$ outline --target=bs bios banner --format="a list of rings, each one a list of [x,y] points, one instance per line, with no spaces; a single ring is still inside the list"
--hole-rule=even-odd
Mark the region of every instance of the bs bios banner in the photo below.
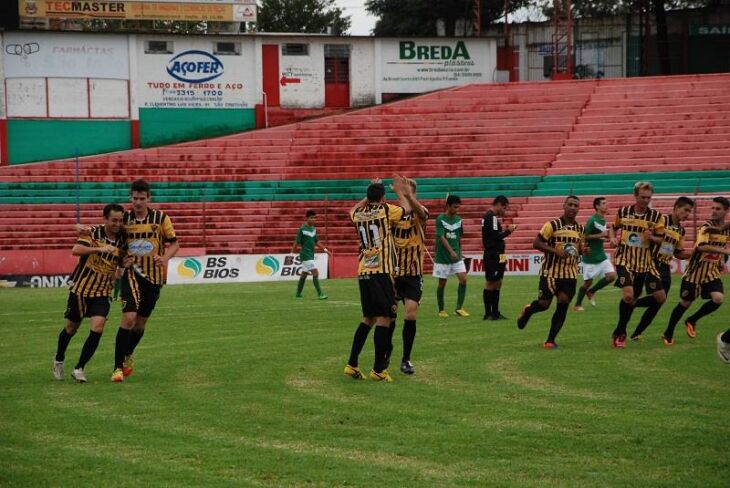
[[[167,283],[172,284],[226,283],[298,280],[301,273],[302,266],[298,256],[287,254],[269,254],[267,255],[211,255],[196,257],[184,257],[171,259],[168,266]],[[328,275],[328,254],[316,254],[315,261],[321,278],[326,279]]]
[[[473,83],[492,83],[496,67],[496,41],[492,39],[418,39],[402,40],[384,39],[376,42],[376,56],[379,55],[379,67],[381,75],[381,92],[386,93],[418,93]]]

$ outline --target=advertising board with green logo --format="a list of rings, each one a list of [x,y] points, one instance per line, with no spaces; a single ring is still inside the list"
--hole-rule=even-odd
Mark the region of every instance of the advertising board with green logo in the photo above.
[[[290,254],[268,254],[266,255],[212,255],[188,257],[176,257],[171,259],[168,265],[168,284],[186,284],[271,281],[298,280],[301,273],[301,262],[298,256]],[[325,280],[328,276],[328,254],[316,254],[315,259],[320,278]]]
[[[492,39],[443,39],[384,39],[380,41],[380,69],[383,93],[417,93],[467,84],[492,82],[496,66],[496,42]]]

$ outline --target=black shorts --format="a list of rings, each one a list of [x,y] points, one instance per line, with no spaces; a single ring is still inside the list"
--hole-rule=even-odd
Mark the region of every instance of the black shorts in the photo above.
[[[718,279],[699,285],[683,280],[681,281],[680,298],[687,301],[692,301],[699,296],[703,299],[711,299],[711,293],[716,292],[724,293],[724,289],[722,281]]]
[[[376,274],[362,275],[358,276],[358,280],[363,317],[392,317],[396,310],[395,294],[393,280],[389,274],[380,273]]]
[[[616,266],[617,278],[615,282],[615,287],[622,288],[632,286],[635,298],[640,296],[645,286],[648,295],[664,289],[662,280],[659,276],[649,272],[644,272],[638,273],[629,271],[625,266]]]
[[[422,296],[422,290],[423,280],[422,276],[400,276],[395,278],[395,283],[396,301],[399,301],[407,299],[420,303]]]
[[[98,316],[107,317],[110,309],[111,299],[109,296],[103,297],[88,297],[80,296],[74,293],[69,293],[66,310],[63,317],[74,323],[80,323],[84,317],[91,317]]]
[[[577,279],[560,279],[544,277],[540,276],[538,300],[546,300],[550,301],[555,296],[561,293],[565,294],[572,300],[573,296],[575,295],[577,283]]]
[[[655,265],[657,270],[658,270],[663,290],[668,294],[671,288],[672,280],[671,272],[671,268],[668,263],[660,262],[656,262]],[[654,293],[646,285],[646,293],[650,294]]]
[[[135,312],[142,317],[149,317],[154,309],[159,298],[162,285],[157,285],[140,276],[131,269],[127,269],[122,279],[121,291],[122,303],[122,310],[124,313]]]
[[[486,281],[499,281],[503,279],[506,267],[506,254],[488,253],[484,253],[483,260]]]

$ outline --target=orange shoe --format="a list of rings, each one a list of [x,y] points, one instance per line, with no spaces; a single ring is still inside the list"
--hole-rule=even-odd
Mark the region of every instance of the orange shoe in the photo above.
[[[661,338],[665,346],[670,347],[674,345],[676,343],[675,342],[673,338],[668,338],[664,335],[662,335]]]
[[[614,336],[612,340],[612,347],[615,348],[621,348],[621,349],[625,348],[626,342],[626,336],[624,335],[620,335],[618,336]]]
[[[129,355],[125,357],[122,369],[124,377],[127,377],[132,375],[134,368],[134,360],[133,356]]]
[[[557,343],[553,342],[545,342],[542,346],[546,349],[558,349],[559,347]]]
[[[685,326],[686,332],[689,338],[693,339],[697,337],[696,336],[695,325],[693,324],[688,320],[686,321],[685,322]]]

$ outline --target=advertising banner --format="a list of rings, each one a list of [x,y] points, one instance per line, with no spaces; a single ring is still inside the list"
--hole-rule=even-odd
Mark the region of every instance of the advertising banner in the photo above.
[[[38,288],[57,288],[68,287],[70,284],[70,274],[62,275],[0,275],[0,288],[19,288],[23,287]]]
[[[167,280],[168,284],[236,283],[245,282],[253,282],[298,280],[301,273],[301,263],[298,256],[287,254],[269,254],[267,255],[210,255],[195,257],[172,258],[169,262]],[[315,260],[320,278],[325,280],[328,276],[328,254],[315,254]]]
[[[533,253],[535,254],[508,254],[505,275],[539,275],[543,254]],[[482,255],[473,255],[464,257],[471,260],[468,269],[469,275],[479,275],[484,276],[484,264]],[[670,267],[673,274],[683,274],[686,268],[687,260],[680,261],[675,259],[671,263]],[[579,264],[578,277],[580,282],[583,273],[582,258],[581,259],[581,264]],[[725,267],[725,272],[730,272],[730,260]],[[612,259],[610,255],[608,259]]]
[[[6,78],[41,78],[45,77],[74,78],[117,79],[129,80],[128,46],[127,35],[110,35],[102,34],[94,35],[70,33],[6,32],[3,36],[4,69]]]
[[[380,55],[383,93],[418,93],[466,84],[491,82],[496,66],[496,44],[494,40],[486,39],[415,39],[409,40],[385,39],[380,42]]]
[[[231,1],[222,2],[212,1],[182,2],[155,1],[151,2],[143,1],[51,0],[19,0],[19,12],[21,17],[32,18],[96,19],[121,20],[148,20],[193,21],[250,22],[256,21],[256,5],[251,2],[245,4]]]
[[[139,106],[146,108],[181,108],[230,109],[253,108],[256,102],[253,42],[241,39],[240,55],[228,55],[214,54],[212,48],[215,41],[196,39],[175,38],[168,42],[175,47],[171,54],[145,53],[144,48],[145,39],[138,39],[138,85],[137,89]]]

